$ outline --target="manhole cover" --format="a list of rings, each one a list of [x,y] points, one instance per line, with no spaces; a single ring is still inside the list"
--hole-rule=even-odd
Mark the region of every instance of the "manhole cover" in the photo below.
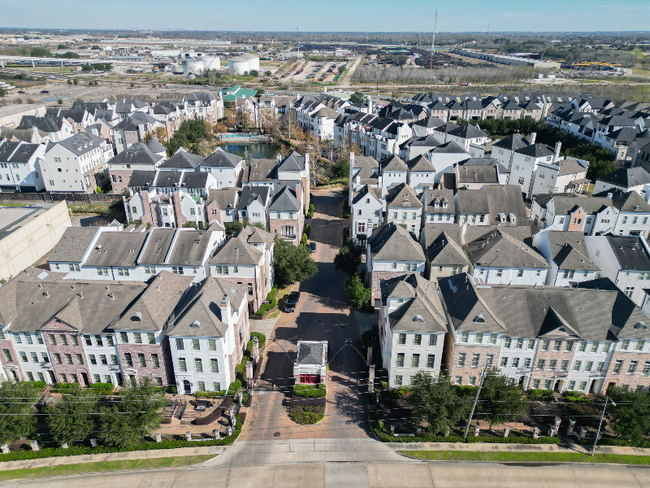
[[[274,435],[274,437],[280,437],[281,433],[279,432],[275,432]]]

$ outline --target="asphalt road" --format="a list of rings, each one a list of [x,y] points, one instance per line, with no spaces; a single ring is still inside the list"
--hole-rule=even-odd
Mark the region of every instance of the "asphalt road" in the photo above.
[[[241,438],[245,441],[276,439],[287,439],[368,437],[366,409],[363,400],[367,370],[360,352],[361,342],[359,331],[348,303],[344,288],[345,274],[334,267],[333,260],[340,247],[343,229],[348,223],[341,218],[344,197],[337,193],[319,192],[311,196],[316,207],[312,224],[311,239],[318,246],[314,258],[320,268],[317,275],[299,285],[301,297],[294,313],[284,313],[278,318],[272,337],[278,342],[269,344],[266,350],[267,359],[261,379],[262,388],[270,389],[274,385],[277,391],[264,391],[255,395]],[[288,413],[289,390],[293,382],[293,363],[296,357],[297,341],[301,340],[328,340],[330,368],[327,411],[324,421],[312,426],[301,426],[290,419]]]

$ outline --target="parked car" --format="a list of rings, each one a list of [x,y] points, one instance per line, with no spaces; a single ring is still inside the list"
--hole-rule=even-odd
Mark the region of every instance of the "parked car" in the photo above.
[[[20,90],[19,89],[18,94],[25,94],[25,91]]]
[[[43,90],[42,89],[41,94],[49,94],[49,91],[47,90]]]
[[[56,79],[55,76],[51,75],[47,77],[49,78],[47,79]]]
[[[316,252],[316,243],[314,242],[310,242],[309,245],[311,252],[314,253]]]
[[[295,311],[295,307],[298,302],[300,297],[300,293],[298,292],[291,292],[286,298],[285,300],[284,309],[285,312],[293,312]]]

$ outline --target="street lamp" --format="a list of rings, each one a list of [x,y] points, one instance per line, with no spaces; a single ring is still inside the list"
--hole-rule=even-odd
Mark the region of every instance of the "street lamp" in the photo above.
[[[606,398],[606,399],[602,412],[598,428],[594,442],[591,452],[591,456],[593,457],[599,437],[606,410],[608,400],[610,403],[611,401],[612,406],[616,407],[617,406],[615,402],[607,397]]]

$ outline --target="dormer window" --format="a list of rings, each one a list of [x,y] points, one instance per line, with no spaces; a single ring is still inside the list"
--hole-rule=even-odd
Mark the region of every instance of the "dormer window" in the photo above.
[[[509,220],[511,223],[515,223],[516,221],[516,216],[512,213],[510,213],[509,216]]]
[[[481,324],[485,324],[486,322],[484,317],[482,314],[478,314],[474,319],[473,322],[476,323]]]
[[[442,206],[443,208],[447,208],[448,207],[448,203],[445,201],[443,201]]]
[[[415,315],[415,317],[413,319],[414,322],[424,322],[424,320],[422,316],[418,314],[419,315]]]
[[[498,216],[498,221],[502,223],[506,221],[506,215],[503,213],[499,213]]]

